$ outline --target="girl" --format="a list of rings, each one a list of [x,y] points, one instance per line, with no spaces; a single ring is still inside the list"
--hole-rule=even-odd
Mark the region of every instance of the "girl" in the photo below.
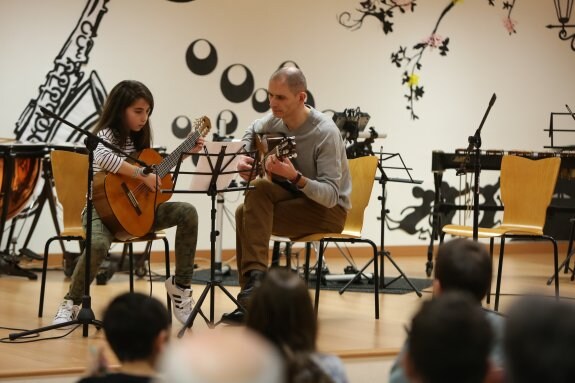
[[[94,132],[102,139],[113,144],[128,153],[142,150],[151,146],[151,131],[149,117],[154,109],[154,101],[150,90],[141,82],[126,80],[117,84],[109,94]],[[190,286],[192,277],[197,240],[198,218],[195,207],[186,202],[164,202],[157,207],[154,223],[153,231],[177,226],[175,241],[175,255],[176,261],[175,276],[168,278],[165,283],[167,291],[173,302],[174,314],[181,323],[185,323],[193,308],[192,290]],[[85,281],[85,252],[80,256],[71,278],[70,287],[53,320],[54,325],[74,320],[79,312],[85,284],[93,281],[101,264],[109,251],[114,235],[103,223],[96,210],[92,208],[92,223],[90,275],[89,280]],[[161,181],[154,173],[145,174],[140,167],[127,162],[123,156],[99,144],[94,152],[93,172],[105,171],[137,179],[152,191],[156,191],[156,186]],[[203,148],[204,140],[200,136],[191,152],[198,152]],[[83,222],[85,231],[87,225],[86,210],[83,211]]]

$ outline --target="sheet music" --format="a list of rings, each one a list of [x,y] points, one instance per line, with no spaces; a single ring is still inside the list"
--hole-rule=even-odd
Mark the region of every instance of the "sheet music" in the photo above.
[[[201,155],[194,171],[201,173],[210,173],[208,174],[193,174],[189,190],[196,191],[208,191],[212,175],[212,169],[210,166],[210,160],[213,167],[216,165],[217,157],[222,147],[225,147],[225,154],[217,181],[217,189],[220,190],[226,189],[238,173],[228,173],[236,170],[239,157],[230,154],[238,154],[244,152],[245,141],[232,141],[218,142],[206,141],[205,146],[207,150],[212,156]]]

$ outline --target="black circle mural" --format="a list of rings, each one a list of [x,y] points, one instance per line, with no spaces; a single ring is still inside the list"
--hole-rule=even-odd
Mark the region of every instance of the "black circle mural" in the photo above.
[[[231,102],[238,103],[245,101],[250,97],[255,87],[253,74],[251,72],[244,64],[234,64],[226,68],[221,77],[220,86],[222,93],[227,100]],[[237,85],[233,84],[229,78],[230,72],[234,67],[242,68],[245,74],[245,78],[243,82]]]
[[[229,109],[225,109],[218,114],[216,119],[217,123],[217,133],[220,134],[229,135],[233,133],[237,130],[238,124],[238,119],[235,113]],[[220,132],[222,127],[225,127],[224,132]]]
[[[267,112],[270,108],[269,106],[268,93],[266,89],[260,88],[253,93],[252,98],[252,106],[255,111],[261,113]],[[262,100],[257,99],[259,95]],[[260,96],[263,95],[263,97]]]
[[[186,62],[188,67],[192,73],[203,76],[209,74],[216,68],[218,60],[217,49],[208,40],[202,39],[197,39],[190,44],[186,52]],[[204,58],[200,58],[196,55],[195,48],[197,43],[202,42],[207,44],[209,48],[208,55]]]
[[[175,118],[172,123],[172,132],[175,137],[182,139],[187,137],[190,133],[192,129],[192,124],[190,120],[187,116],[180,115]]]

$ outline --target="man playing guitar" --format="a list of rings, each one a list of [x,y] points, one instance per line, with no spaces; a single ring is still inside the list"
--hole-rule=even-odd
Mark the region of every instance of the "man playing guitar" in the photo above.
[[[274,155],[267,156],[264,165],[267,173],[287,179],[298,191],[294,192],[270,181],[270,177],[256,179],[250,184],[255,187],[247,192],[243,204],[236,210],[236,248],[238,273],[241,290],[238,296],[239,303],[249,311],[249,298],[266,272],[270,238],[272,234],[293,238],[319,232],[341,232],[350,206],[351,181],[344,143],[338,128],[330,118],[305,103],[307,96],[306,76],[296,67],[284,67],[277,70],[269,80],[268,91],[271,113],[256,121],[248,127],[242,139],[248,150],[252,149],[255,134],[277,134],[296,137],[296,155],[292,160]],[[246,180],[250,177],[254,178],[257,173],[252,169],[253,159],[243,155],[238,164],[241,176]],[[239,308],[221,317],[224,322],[242,323],[246,312]]]

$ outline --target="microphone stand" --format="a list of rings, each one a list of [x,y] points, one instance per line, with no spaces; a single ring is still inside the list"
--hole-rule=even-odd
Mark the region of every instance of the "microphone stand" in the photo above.
[[[74,325],[82,325],[83,329],[83,337],[88,337],[88,325],[93,325],[99,330],[102,326],[102,322],[96,319],[93,311],[91,307],[90,286],[90,272],[92,233],[91,224],[92,220],[93,194],[93,167],[94,151],[98,145],[101,144],[127,157],[144,166],[151,172],[153,168],[149,166],[144,162],[138,159],[132,157],[114,145],[103,140],[92,133],[76,126],[58,116],[44,107],[40,106],[41,111],[50,117],[62,122],[82,134],[88,136],[85,140],[86,147],[88,151],[88,172],[87,205],[86,209],[87,221],[85,244],[84,295],[82,299],[82,305],[76,319],[62,323],[43,327],[18,333],[9,334],[9,339],[14,340],[18,338],[51,330]]]
[[[473,240],[478,241],[479,209],[479,184],[481,167],[480,158],[480,149],[482,144],[481,137],[481,130],[492,107],[496,99],[496,94],[494,93],[489,103],[488,107],[478,128],[473,136],[469,136],[468,139],[469,146],[466,150],[468,156],[474,149],[474,163],[473,167],[474,175],[474,185],[473,194],[474,198],[473,215]],[[465,169],[460,169],[456,174],[461,174],[465,172]],[[462,165],[464,167],[467,161],[464,161]]]

